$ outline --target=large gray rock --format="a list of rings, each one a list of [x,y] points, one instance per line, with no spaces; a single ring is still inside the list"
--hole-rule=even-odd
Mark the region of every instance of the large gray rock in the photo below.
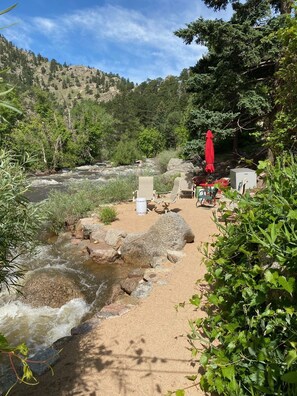
[[[82,298],[84,297],[75,281],[62,274],[54,274],[50,272],[48,273],[39,273],[30,278],[25,284],[22,289],[22,293],[21,300],[35,307],[48,306],[53,308],[57,308],[62,306],[74,298]]]
[[[119,253],[114,249],[108,245],[104,243],[99,243],[101,244],[90,244],[87,246],[87,250],[89,254],[91,259],[97,263],[105,264],[109,263],[113,263],[117,261],[120,257]]]
[[[150,236],[146,239],[147,233],[134,233],[132,234],[128,234],[124,241],[122,246],[120,249],[120,253],[123,260],[128,264],[132,264],[143,268],[150,267],[151,263],[154,261],[154,257],[158,257],[159,253],[159,248],[153,242]]]
[[[195,237],[191,229],[187,224],[183,218],[178,214],[173,212],[169,212],[161,216],[157,222],[149,229],[148,234],[151,234],[154,238],[159,240],[166,250],[182,250],[186,243],[190,243],[194,242]]]
[[[125,279],[120,282],[120,285],[123,291],[130,295],[138,286],[140,281],[142,280],[142,277],[137,277],[139,278],[133,277],[135,278],[129,278]]]
[[[112,247],[117,250],[122,245],[123,239],[127,236],[127,232],[125,231],[113,229],[108,229],[108,230],[105,237],[105,242]]]
[[[107,232],[106,228],[102,226],[94,231],[92,231],[90,235],[90,239],[91,243],[93,243],[104,242]]]
[[[102,229],[103,225],[99,223],[97,218],[95,217],[91,217],[89,218],[83,218],[79,220],[75,227],[75,237],[78,239],[89,239],[91,234],[92,233],[96,231]]]
[[[157,222],[145,233],[134,234],[130,234],[124,239],[123,244],[120,250],[123,259],[126,263],[144,267],[154,267],[158,261],[160,263],[160,257],[167,257],[167,250],[182,250],[186,243],[190,243],[194,241],[194,235],[191,229],[180,215],[172,211],[161,216]]]

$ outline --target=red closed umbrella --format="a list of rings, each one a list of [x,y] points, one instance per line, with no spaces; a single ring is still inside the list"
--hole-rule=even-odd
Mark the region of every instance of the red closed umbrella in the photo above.
[[[205,171],[208,173],[212,173],[215,171],[214,164],[214,152],[213,135],[211,131],[212,130],[208,130],[206,134],[205,154],[205,158],[206,164]]]

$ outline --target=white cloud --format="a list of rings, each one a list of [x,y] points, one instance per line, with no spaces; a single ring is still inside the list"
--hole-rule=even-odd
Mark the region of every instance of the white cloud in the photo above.
[[[37,17],[33,19],[35,27],[38,31],[40,31],[44,34],[51,34],[55,32],[58,28],[58,26],[56,22],[48,18],[45,18]]]
[[[54,58],[61,62],[85,64],[99,68],[103,71],[117,73],[137,83],[148,78],[164,77],[170,74],[178,75],[183,68],[193,66],[205,51],[205,47],[194,44],[190,46],[184,44],[182,40],[174,35],[174,31],[184,26],[201,15],[202,9],[197,4],[184,6],[185,0],[176,0],[176,4],[172,8],[172,1],[162,0],[160,6],[167,7],[167,13],[161,12],[156,14],[158,10],[149,13],[129,9],[114,5],[99,6],[88,9],[79,10],[52,18],[46,18],[36,17],[27,19],[18,24],[11,40],[17,45],[36,52],[35,47],[43,55],[50,58]],[[168,13],[168,9],[172,9],[172,13]],[[177,7],[184,7],[178,11]]]

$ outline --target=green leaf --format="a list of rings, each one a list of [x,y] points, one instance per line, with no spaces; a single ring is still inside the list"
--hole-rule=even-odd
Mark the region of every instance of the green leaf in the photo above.
[[[186,376],[187,379],[191,381],[195,381],[197,379],[197,375],[192,375],[190,376]]]
[[[201,302],[201,298],[200,296],[196,294],[197,295],[193,295],[190,299],[191,300],[189,300],[191,304],[196,306],[199,307]]]
[[[295,279],[292,277],[291,276],[287,282],[287,280],[284,276],[280,276],[278,280],[279,285],[281,285],[284,290],[285,290],[292,295],[293,289],[294,291]]]
[[[285,374],[282,376],[282,380],[287,383],[296,384],[297,384],[297,371],[292,371],[294,372],[289,372]]]
[[[235,372],[234,367],[235,366],[232,365],[228,366],[222,367],[222,373],[224,377],[230,379],[228,380],[232,380],[234,378]]]
[[[200,364],[205,367],[206,366],[208,362],[208,358],[206,354],[202,354],[200,358]]]
[[[285,361],[288,367],[289,368],[292,364],[293,363],[297,360],[297,352],[294,348],[294,350],[290,350],[287,355],[285,359]]]
[[[185,390],[181,389],[180,389],[176,391],[175,394],[177,396],[185,396]]]
[[[291,220],[297,220],[297,210],[290,210],[288,213],[287,218]]]
[[[279,276],[277,272],[271,272],[270,270],[266,270],[268,271],[265,271],[264,276],[265,280],[270,283],[277,287],[278,285],[277,281]]]

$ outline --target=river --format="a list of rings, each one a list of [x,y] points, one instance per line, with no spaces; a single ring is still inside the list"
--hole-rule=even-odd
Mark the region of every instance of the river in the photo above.
[[[114,265],[97,265],[84,254],[78,254],[69,240],[60,239],[59,243],[44,243],[38,247],[34,255],[21,258],[19,264],[26,269],[26,275],[23,281],[46,274],[53,276],[61,276],[71,279],[79,289],[82,297],[75,298],[58,308],[53,308],[46,305],[39,307],[30,306],[19,294],[10,291],[1,293],[0,320],[0,333],[4,334],[10,343],[15,344],[26,342],[32,354],[41,349],[49,346],[58,339],[70,334],[71,329],[93,315],[104,306],[113,286],[129,271],[126,267]],[[102,166],[86,167],[81,167],[71,171],[64,171],[58,174],[47,176],[33,176],[29,178],[31,187],[28,197],[32,202],[39,202],[47,198],[50,191],[57,190],[66,190],[70,183],[91,180],[97,183],[104,183],[113,178],[122,177],[141,172],[154,172],[153,164],[149,162],[141,169],[137,166],[111,168]]]

